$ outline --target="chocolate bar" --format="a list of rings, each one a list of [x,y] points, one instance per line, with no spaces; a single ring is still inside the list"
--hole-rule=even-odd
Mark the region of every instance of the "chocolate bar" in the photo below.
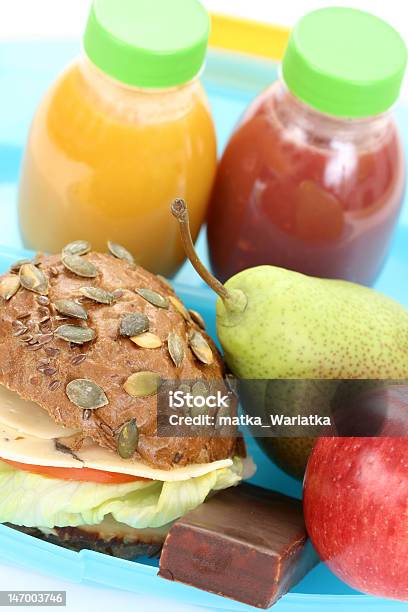
[[[300,581],[319,561],[307,535],[304,524],[301,501],[245,483],[239,486],[222,491],[174,523],[168,534],[161,554],[159,576],[186,584],[260,608],[268,608]]]

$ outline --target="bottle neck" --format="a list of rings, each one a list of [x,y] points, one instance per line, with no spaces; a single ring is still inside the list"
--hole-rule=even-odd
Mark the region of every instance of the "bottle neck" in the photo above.
[[[152,89],[133,87],[116,80],[103,72],[91,62],[84,53],[79,61],[78,66],[84,85],[84,94],[89,96],[94,104],[102,110],[121,119],[134,122],[153,123],[164,121],[173,121],[188,114],[198,98],[202,98],[204,94],[198,77],[180,86],[163,89]]]
[[[337,117],[325,114],[305,104],[291,93],[284,82],[280,80],[275,84],[274,111],[277,119],[284,127],[289,138],[299,139],[319,148],[328,148],[332,149],[335,142],[369,149],[378,147],[387,135],[393,115],[389,112],[366,118],[347,118]]]

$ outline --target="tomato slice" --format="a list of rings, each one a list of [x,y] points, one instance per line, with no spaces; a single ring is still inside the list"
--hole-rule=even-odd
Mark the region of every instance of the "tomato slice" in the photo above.
[[[51,478],[74,481],[83,481],[101,484],[109,484],[114,485],[125,484],[138,481],[144,481],[148,482],[150,479],[124,474],[105,471],[88,468],[64,468],[49,466],[44,466],[32,465],[13,461],[8,459],[0,458],[4,462],[18,469]]]

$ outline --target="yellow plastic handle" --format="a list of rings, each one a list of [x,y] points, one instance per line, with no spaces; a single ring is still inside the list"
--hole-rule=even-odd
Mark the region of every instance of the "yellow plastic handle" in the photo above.
[[[224,15],[212,14],[211,16],[212,24],[209,45],[214,48],[222,49],[274,60],[279,61],[282,59],[288,40],[290,29],[269,24]]]

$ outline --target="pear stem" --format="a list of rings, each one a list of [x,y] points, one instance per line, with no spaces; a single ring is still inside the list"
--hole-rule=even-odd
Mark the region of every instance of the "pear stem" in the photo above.
[[[186,255],[197,272],[208,286],[217,293],[222,300],[226,302],[230,302],[232,298],[230,293],[209,271],[203,264],[199,258],[195,249],[191,234],[188,211],[186,203],[183,199],[177,199],[172,203],[171,210],[173,215],[179,223],[182,242],[184,250]]]

